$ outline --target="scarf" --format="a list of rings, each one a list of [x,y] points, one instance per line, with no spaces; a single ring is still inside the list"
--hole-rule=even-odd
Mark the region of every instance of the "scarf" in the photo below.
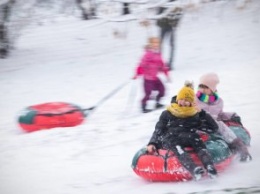
[[[216,93],[218,92],[214,92],[213,95],[208,95],[201,92],[199,90],[196,94],[197,98],[201,101],[205,103],[212,103],[218,100],[219,98],[218,94]]]
[[[197,109],[196,111],[195,107],[191,106],[191,107],[180,106],[176,103],[172,103],[171,105],[167,107],[167,110],[173,115],[179,118],[184,118],[188,117],[193,116],[197,113]]]

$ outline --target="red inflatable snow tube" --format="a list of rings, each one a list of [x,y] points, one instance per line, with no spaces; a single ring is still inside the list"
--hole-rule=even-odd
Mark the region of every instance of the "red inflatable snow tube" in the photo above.
[[[173,152],[168,150],[160,149],[156,153],[152,154],[147,153],[146,148],[141,148],[134,156],[132,162],[132,168],[135,173],[142,178],[151,181],[158,182],[170,182],[168,181],[176,182],[192,180],[193,178],[189,171],[182,165],[178,158]],[[213,136],[209,137],[209,135],[201,133],[201,138],[205,143],[207,148],[211,155],[215,166],[218,172],[223,171],[231,162],[234,156],[234,155],[231,151],[227,145],[223,140]],[[195,152],[190,148],[186,148],[186,152],[188,152],[193,160],[197,165],[203,166],[200,160]]]
[[[147,153],[146,146],[137,151],[132,160],[132,164],[131,166],[133,170],[137,175],[146,180],[158,182],[167,182],[171,181],[175,182],[192,180],[192,176],[182,165],[175,154],[169,150],[159,149],[158,152],[151,154]],[[200,133],[200,137],[204,142],[208,151],[212,157],[214,165],[219,173],[220,172],[224,171],[231,163],[235,155],[230,149],[227,143],[223,140],[221,136],[214,134],[209,135],[204,133]],[[243,140],[246,145],[250,145],[251,137],[249,132],[241,123],[237,123],[233,121],[224,121],[227,125],[237,136]],[[192,158],[196,164],[202,166],[202,165],[196,153],[190,148],[185,148]],[[203,176],[206,177],[206,174]]]
[[[48,102],[50,103],[45,103],[31,106],[27,107],[19,117],[18,121],[20,126],[24,131],[28,132],[32,132],[45,129],[49,129],[59,127],[71,127],[76,126],[80,124],[84,121],[84,111],[78,106],[70,103],[62,102]]]
[[[143,152],[134,158],[132,166],[134,172],[139,176],[149,181],[158,182],[180,182],[192,180],[193,178],[189,171],[186,170],[175,155],[171,151],[159,149],[157,154],[149,154],[145,153],[145,149],[142,149],[138,152]],[[224,170],[232,161],[233,155],[230,155],[220,162],[215,164],[217,171],[220,172]],[[202,164],[195,153],[190,153],[191,158],[193,159],[196,164],[202,166]]]

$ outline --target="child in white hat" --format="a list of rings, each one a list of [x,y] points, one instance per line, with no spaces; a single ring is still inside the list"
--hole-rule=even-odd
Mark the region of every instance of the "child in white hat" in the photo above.
[[[222,121],[230,120],[234,120],[240,122],[240,118],[236,113],[232,112],[223,112],[223,106],[224,106],[222,98],[220,98],[217,92],[217,85],[219,82],[219,78],[217,74],[213,73],[208,73],[201,76],[199,82],[198,90],[196,94],[196,102],[198,110],[202,109],[210,114],[216,120],[219,127],[219,133],[223,136],[224,140],[228,143],[231,149],[234,150],[240,154],[240,161],[244,162],[252,160],[252,158],[248,151],[247,147],[244,143],[241,138],[237,137],[236,134]]]

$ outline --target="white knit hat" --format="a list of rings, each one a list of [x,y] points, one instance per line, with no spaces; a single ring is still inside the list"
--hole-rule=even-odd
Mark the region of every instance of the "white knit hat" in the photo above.
[[[207,86],[214,92],[216,92],[217,88],[216,90],[217,85],[219,82],[219,78],[217,74],[215,73],[209,73],[202,75],[200,78],[199,84],[202,84]]]

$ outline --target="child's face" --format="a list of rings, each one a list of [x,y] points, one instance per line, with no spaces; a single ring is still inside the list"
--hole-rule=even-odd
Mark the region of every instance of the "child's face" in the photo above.
[[[199,91],[204,94],[208,95],[212,95],[213,93],[211,89],[205,85],[201,84],[198,86],[198,91]]]
[[[187,101],[184,99],[179,99],[181,100],[177,100],[179,101],[177,102],[179,106],[189,107],[193,105],[188,101]]]
[[[160,40],[158,39],[152,39],[150,43],[150,45],[151,49],[158,50],[159,50],[160,44]]]

